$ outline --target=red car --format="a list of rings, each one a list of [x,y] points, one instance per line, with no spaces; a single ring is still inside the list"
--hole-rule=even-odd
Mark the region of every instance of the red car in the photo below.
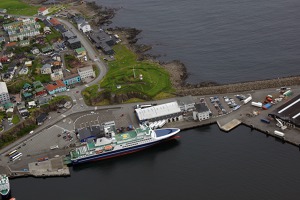
[[[79,91],[76,91],[76,93],[79,93]]]

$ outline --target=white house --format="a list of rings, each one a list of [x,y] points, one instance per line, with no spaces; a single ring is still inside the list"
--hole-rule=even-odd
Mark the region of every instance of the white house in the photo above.
[[[42,15],[45,16],[45,15],[49,14],[49,12],[48,8],[44,7],[40,7],[38,10],[38,15]]]
[[[5,82],[0,82],[0,104],[2,104],[9,103],[10,101],[10,99],[6,84]]]
[[[41,74],[51,74],[52,72],[51,68],[52,66],[51,65],[47,63],[48,64],[44,64],[41,69]]]
[[[84,21],[86,22],[84,22],[80,24],[78,24],[78,29],[85,33],[91,31],[92,30],[91,27],[88,22]]]
[[[194,111],[193,112],[193,116],[194,120],[198,120],[201,121],[207,119],[211,118],[210,117],[210,113],[211,113],[209,109],[206,105],[205,103],[198,103],[200,104],[195,104],[195,106],[196,110]]]
[[[89,67],[85,67],[77,69],[78,70],[78,74],[80,75],[82,81],[83,81],[87,78],[91,77],[95,78],[95,71],[94,71],[92,66],[87,66]]]
[[[54,81],[63,79],[63,75],[62,71],[56,71],[58,72],[51,73],[51,74],[50,77],[51,75],[51,80]]]

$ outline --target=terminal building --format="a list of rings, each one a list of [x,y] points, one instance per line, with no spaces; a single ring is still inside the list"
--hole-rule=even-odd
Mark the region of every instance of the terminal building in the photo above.
[[[182,112],[179,105],[177,101],[159,105],[143,108],[139,108],[135,109],[136,114],[139,121],[139,123],[150,122],[154,122],[162,120],[166,120],[166,122],[170,122],[183,120]]]
[[[300,128],[300,94],[292,99],[269,114],[271,117],[279,119],[285,123],[285,125],[291,126],[293,127],[297,126],[296,127]]]

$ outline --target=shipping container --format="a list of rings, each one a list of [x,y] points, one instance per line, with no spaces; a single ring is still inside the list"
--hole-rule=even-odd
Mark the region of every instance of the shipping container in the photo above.
[[[270,120],[263,118],[262,117],[261,122],[263,122],[269,124],[270,124]]]
[[[268,103],[266,104],[262,107],[262,109],[267,110],[270,108],[271,108],[272,104]]]
[[[260,102],[251,102],[251,105],[254,106],[261,108],[262,107],[262,103]]]
[[[285,136],[285,134],[279,131],[275,130],[274,133],[274,134],[278,136],[283,137]]]

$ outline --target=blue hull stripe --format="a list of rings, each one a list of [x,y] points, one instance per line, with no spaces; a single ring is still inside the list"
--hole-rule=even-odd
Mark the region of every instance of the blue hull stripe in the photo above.
[[[100,154],[83,158],[78,159],[76,160],[72,160],[72,164],[77,164],[92,161],[101,159],[105,159],[106,157],[117,156],[119,154],[129,153],[129,152],[143,149],[154,145],[166,140],[170,138],[166,138],[166,139],[153,142],[145,144],[143,144],[127,148],[114,151]]]

